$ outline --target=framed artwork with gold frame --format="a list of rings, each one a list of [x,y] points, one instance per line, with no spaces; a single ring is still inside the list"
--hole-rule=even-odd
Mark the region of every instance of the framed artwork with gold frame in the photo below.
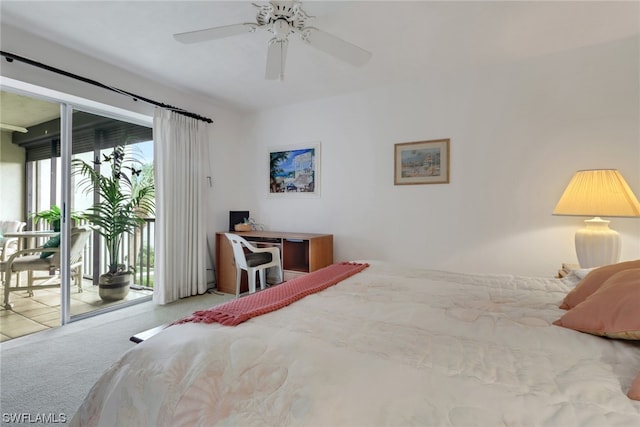
[[[450,175],[450,139],[420,141],[394,144],[394,185],[436,184],[449,183]]]

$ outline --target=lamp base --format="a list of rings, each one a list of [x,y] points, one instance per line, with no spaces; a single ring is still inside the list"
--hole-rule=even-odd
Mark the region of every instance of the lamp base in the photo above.
[[[584,221],[586,227],[577,231],[575,235],[575,242],[577,257],[581,268],[591,268],[615,263],[619,260],[621,248],[621,240],[618,232],[609,228],[609,221],[597,217]]]

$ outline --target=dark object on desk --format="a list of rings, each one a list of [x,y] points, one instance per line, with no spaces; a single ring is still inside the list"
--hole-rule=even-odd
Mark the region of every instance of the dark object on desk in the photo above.
[[[236,228],[234,228],[236,224],[243,223],[246,218],[247,220],[250,216],[250,212],[248,211],[229,211],[229,232],[234,232]]]

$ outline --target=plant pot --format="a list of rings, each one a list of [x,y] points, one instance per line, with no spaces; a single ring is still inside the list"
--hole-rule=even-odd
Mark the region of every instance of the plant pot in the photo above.
[[[104,301],[116,301],[124,299],[129,294],[129,287],[133,280],[133,274],[129,272],[124,273],[120,272],[118,273],[106,273],[99,276],[99,296]]]

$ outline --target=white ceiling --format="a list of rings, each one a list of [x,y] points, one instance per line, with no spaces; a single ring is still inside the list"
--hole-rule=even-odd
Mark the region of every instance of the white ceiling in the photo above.
[[[27,128],[59,117],[60,115],[60,105],[8,92],[0,91],[0,123]],[[0,127],[0,130],[6,131],[7,130]]]
[[[76,50],[179,89],[202,94],[246,110],[260,110],[434,75],[461,67],[509,62],[612,41],[638,35],[640,31],[640,2],[473,1],[469,2],[393,1],[303,1],[304,10],[315,17],[312,25],[373,52],[372,60],[361,68],[350,66],[294,38],[290,41],[284,82],[264,80],[267,43],[271,35],[262,31],[191,45],[180,44],[171,37],[175,33],[245,22],[255,22],[256,8],[248,1],[22,1],[0,0],[0,23],[16,26]],[[65,71],[73,72],[73,65],[69,64]],[[152,94],[139,94],[153,98]]]

